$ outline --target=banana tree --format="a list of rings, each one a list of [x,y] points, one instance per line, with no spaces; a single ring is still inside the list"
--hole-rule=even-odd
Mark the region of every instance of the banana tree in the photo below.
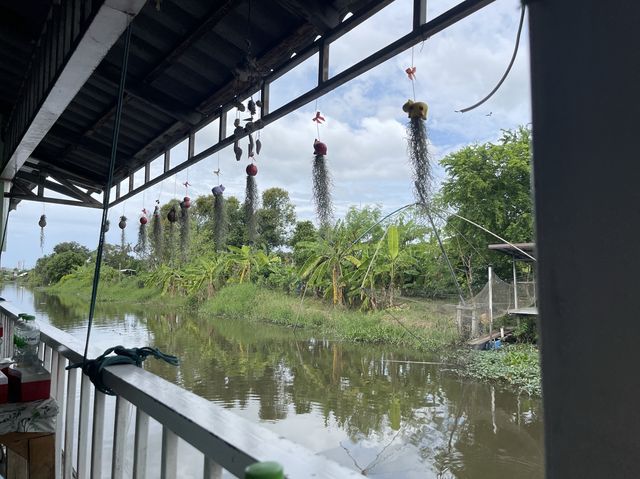
[[[307,281],[308,285],[317,288],[323,289],[325,297],[331,292],[333,305],[344,304],[344,287],[343,276],[344,268],[350,266],[359,267],[361,263],[359,259],[352,254],[352,242],[348,240],[342,227],[339,223],[334,230],[331,238],[321,238],[313,242],[302,242],[297,245],[310,253],[309,258],[301,268],[300,273],[302,280]]]
[[[242,247],[228,246],[230,253],[226,255],[224,260],[226,266],[226,270],[229,275],[229,280],[241,283],[252,280],[253,276],[257,273],[259,269],[269,264],[272,259],[261,250],[253,250],[250,246],[244,245]]]
[[[188,282],[187,291],[190,295],[199,294],[204,294],[206,298],[212,297],[216,289],[221,285],[224,264],[220,255],[213,255],[208,257],[202,258],[188,268],[185,273],[185,278]]]

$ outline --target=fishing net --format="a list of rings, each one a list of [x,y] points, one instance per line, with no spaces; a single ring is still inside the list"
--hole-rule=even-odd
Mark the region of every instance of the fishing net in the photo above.
[[[494,323],[499,318],[516,309],[516,305],[513,284],[504,281],[493,273],[491,283],[487,282],[480,292],[462,304],[458,304],[456,317],[459,330],[464,337],[478,337],[489,333],[492,312]],[[529,307],[536,304],[534,281],[517,282],[517,308]]]

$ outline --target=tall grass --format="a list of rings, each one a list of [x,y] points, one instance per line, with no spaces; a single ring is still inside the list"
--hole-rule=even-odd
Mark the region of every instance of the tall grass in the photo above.
[[[212,298],[203,303],[199,310],[199,314],[212,318],[220,317],[253,322],[266,322],[290,327],[310,329],[324,336],[354,342],[396,344],[431,351],[438,351],[452,345],[458,337],[452,320],[444,321],[436,316],[425,315],[423,310],[419,321],[414,317],[419,314],[415,309],[409,310],[404,316],[397,312],[392,317],[384,311],[365,313],[338,306],[332,307],[321,301],[313,298],[304,299],[252,284],[232,284],[223,288]]]

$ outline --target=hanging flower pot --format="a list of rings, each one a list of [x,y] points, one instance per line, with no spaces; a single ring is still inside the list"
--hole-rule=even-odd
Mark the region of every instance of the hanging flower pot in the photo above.
[[[191,200],[190,197],[186,196],[183,198],[183,202],[181,203],[181,207],[186,208],[190,208],[191,204]]]
[[[110,221],[108,220],[106,220],[104,230],[105,233],[109,231],[110,225]]]
[[[225,189],[225,187],[221,184],[212,188],[212,194],[215,196],[221,196],[223,193]]]
[[[121,230],[123,230],[126,228],[127,224],[127,219],[125,215],[121,216],[118,225]]]
[[[140,224],[138,234],[138,241],[134,249],[140,256],[141,258],[145,255],[147,248],[147,237],[146,226],[148,222],[148,214],[147,210],[143,208],[142,213],[139,219]]]
[[[327,155],[327,145],[324,143],[316,139],[313,144],[314,150],[314,155],[319,156],[317,155],[321,155],[323,156]]]
[[[253,162],[246,167],[246,174],[250,176],[256,176],[258,171],[257,167]]]
[[[44,235],[44,229],[47,224],[46,217],[46,215],[42,214],[39,220],[38,224],[40,228],[40,245],[41,249],[43,249],[45,236]]]

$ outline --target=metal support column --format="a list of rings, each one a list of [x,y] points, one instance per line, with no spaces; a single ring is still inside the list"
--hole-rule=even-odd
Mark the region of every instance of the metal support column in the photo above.
[[[640,236],[640,162],[638,158],[638,135],[640,68],[640,2],[611,3],[598,0],[528,1],[530,19],[534,171],[539,305],[542,358],[546,471],[546,478],[633,478],[640,472],[640,434],[638,354],[639,329],[638,302],[640,256],[633,253]]]

